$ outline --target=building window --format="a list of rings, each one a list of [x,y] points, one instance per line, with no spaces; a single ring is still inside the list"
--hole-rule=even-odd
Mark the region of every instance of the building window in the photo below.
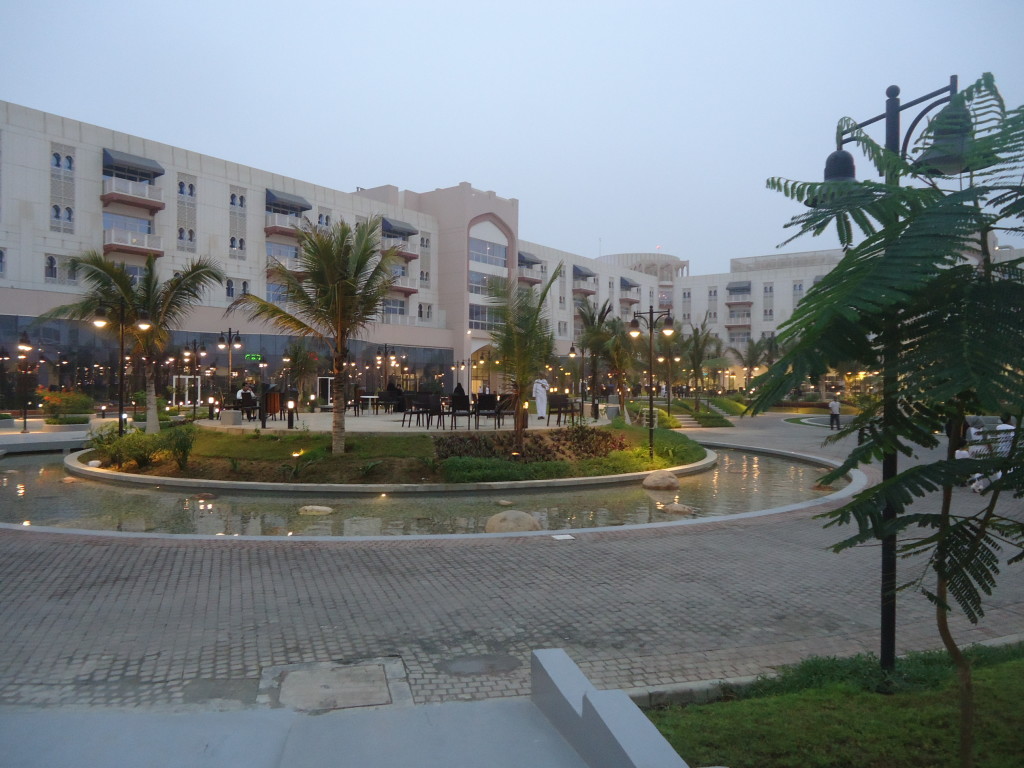
[[[58,153],[52,153],[52,159],[51,163],[52,167],[57,168],[62,168],[62,156]]]
[[[559,295],[558,298],[558,306],[560,309],[564,309],[566,305],[565,299],[565,295]]]
[[[420,303],[418,306],[418,310],[417,315],[419,319],[424,320],[428,320],[432,318],[432,304],[428,304]]]
[[[243,296],[244,295],[248,295],[249,293],[249,286],[248,281],[243,281],[242,284],[241,288]]]
[[[184,228],[179,228],[178,231],[178,240],[182,242],[186,241],[185,240],[185,232],[186,232]]]
[[[494,243],[476,238],[469,237],[469,260],[477,262],[507,268],[507,246]]]
[[[45,260],[44,273],[44,277],[47,279],[56,279],[58,275],[57,272],[57,259],[53,256],[47,256]]]
[[[470,294],[487,295],[487,284],[489,276],[483,273],[470,271],[468,281],[468,290]]]
[[[388,298],[383,301],[382,306],[383,314],[390,315],[406,315],[406,303],[404,299]]]
[[[244,208],[246,203],[246,199],[244,195],[239,195],[238,200],[238,207]]]
[[[764,294],[773,294],[773,284],[769,283],[766,283],[763,288]]]
[[[708,314],[708,320],[712,322],[717,322],[717,311],[709,311]]]
[[[774,319],[774,313],[773,309],[765,309],[763,313],[763,319],[770,321]]]
[[[280,305],[286,303],[287,297],[286,285],[275,283],[267,283],[267,301]]]
[[[230,196],[230,206],[235,207],[239,206],[238,205],[238,197],[236,194],[232,193]]]
[[[682,292],[681,296],[682,300],[686,301],[691,299],[691,293],[690,289],[684,289]]]
[[[431,238],[428,236],[420,236],[420,248],[423,250],[429,250],[431,243]]]
[[[557,336],[560,338],[566,338],[568,334],[568,321],[557,321]]]
[[[64,212],[64,216],[65,220],[69,222],[73,222],[74,216],[73,209],[70,207],[65,207]]]
[[[51,209],[51,216],[54,221],[60,221],[61,217],[61,208],[57,205],[53,205]]]
[[[74,161],[72,157],[69,155],[65,157],[64,162],[64,166],[66,170],[73,170]]]
[[[77,283],[78,267],[76,262],[70,261],[67,267],[67,279],[69,283]]]
[[[229,241],[229,246],[232,250],[237,248],[237,238],[233,237],[231,237]]]
[[[227,279],[225,283],[225,292],[227,298],[233,298],[235,294],[234,287],[234,281],[231,279]]]
[[[184,182],[179,181],[178,186],[178,194],[181,195],[185,195],[186,193],[186,186]]]
[[[488,330],[495,330],[500,327],[501,318],[496,308],[489,306],[474,304],[469,304],[469,325],[470,329]]]
[[[297,259],[298,255],[298,246],[281,244],[272,242],[266,242],[266,249],[267,256],[288,265],[289,260]]]
[[[106,230],[113,229],[117,229],[144,234],[152,234],[152,221],[148,219],[104,212],[103,215],[103,228]]]
[[[129,265],[124,265],[124,269],[129,278],[133,286],[137,285],[143,274],[144,268],[137,265]]]
[[[793,287],[793,293],[803,293],[803,282],[794,282]]]
[[[5,271],[5,251],[0,248],[0,275],[3,275]]]
[[[717,288],[710,288],[708,292],[708,298],[711,299],[716,299],[717,297]]]

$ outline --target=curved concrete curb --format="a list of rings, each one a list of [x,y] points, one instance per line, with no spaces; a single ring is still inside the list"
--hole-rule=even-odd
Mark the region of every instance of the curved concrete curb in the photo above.
[[[592,477],[580,477],[537,480],[468,483],[382,484],[365,484],[283,483],[158,477],[117,472],[112,470],[83,465],[78,460],[85,451],[80,451],[64,457],[65,468],[70,474],[98,481],[155,487],[243,492],[286,491],[298,494],[310,494],[320,496],[377,496],[382,493],[395,494],[444,494],[492,491],[543,490],[564,487],[619,485],[640,481],[650,473],[641,472]],[[682,476],[703,472],[711,468],[717,461],[717,454],[708,450],[708,456],[697,462],[668,469],[675,474]]]

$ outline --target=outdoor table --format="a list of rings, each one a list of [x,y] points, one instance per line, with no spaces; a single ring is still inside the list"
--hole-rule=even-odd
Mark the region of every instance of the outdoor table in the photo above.
[[[362,410],[366,410],[371,407],[374,415],[377,415],[379,410],[379,396],[375,395],[361,395],[360,398],[362,402]]]

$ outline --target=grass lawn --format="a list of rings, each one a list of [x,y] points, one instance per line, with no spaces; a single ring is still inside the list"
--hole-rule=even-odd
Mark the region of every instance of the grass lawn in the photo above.
[[[801,690],[766,695],[755,698],[653,710],[647,714],[689,765],[724,765],[735,768],[954,768],[958,765],[958,699],[952,673],[943,653],[915,654],[909,661],[930,667],[923,678],[898,683],[892,695],[875,694],[862,676],[842,672],[847,660],[808,660],[819,669],[810,676],[818,681]],[[1016,658],[987,665],[975,661],[976,748],[977,768],[1019,768],[1024,762],[1024,645],[1007,648],[1005,654]],[[874,657],[858,657],[876,668]]]
[[[679,433],[661,430],[656,433],[656,457],[652,463],[646,453],[647,429],[630,426],[590,428],[615,434],[625,442],[627,448],[599,458],[581,458],[565,453],[565,441],[558,443],[560,430],[529,431],[526,438],[539,442],[540,452],[557,454],[537,463],[475,458],[471,468],[458,467],[456,458],[446,470],[445,461],[436,458],[434,434],[412,433],[407,435],[366,433],[347,434],[345,455],[335,457],[330,450],[330,435],[304,432],[286,435],[200,430],[186,469],[182,471],[169,457],[158,456],[154,464],[140,472],[148,475],[244,481],[350,483],[395,483],[456,482],[561,477],[640,471],[689,463],[704,457],[705,450]],[[121,471],[139,472],[130,462]],[[476,439],[487,440],[487,434],[471,433]]]

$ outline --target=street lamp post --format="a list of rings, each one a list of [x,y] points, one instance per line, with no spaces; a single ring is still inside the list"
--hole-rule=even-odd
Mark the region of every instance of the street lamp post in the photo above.
[[[30,363],[28,359],[28,353],[32,350],[32,346],[27,334],[27,332],[23,332],[18,343],[18,371],[21,377],[23,428],[21,433],[28,433],[27,424],[28,388],[28,377],[30,370]]]
[[[122,295],[118,301],[118,320],[119,342],[118,371],[118,435],[122,437],[124,433],[125,409],[125,384],[124,379],[125,363],[124,337],[127,307],[125,299]],[[93,324],[98,328],[103,328],[108,324],[107,307],[101,305],[96,308]],[[150,329],[151,325],[146,310],[139,310],[136,314],[136,327],[143,332]]]
[[[640,337],[640,319],[644,320],[647,327],[649,339],[648,392],[649,408],[648,414],[649,424],[649,456],[652,460],[654,456],[654,432],[656,424],[656,419],[654,409],[654,334],[657,322],[663,319],[662,332],[667,338],[674,334],[674,322],[669,311],[656,313],[652,304],[648,311],[634,311],[633,319],[630,324],[629,335],[634,339]]]
[[[958,90],[958,78],[953,74],[948,85],[906,103],[901,103],[899,86],[891,85],[886,91],[885,111],[844,131],[837,136],[837,148],[826,160],[824,182],[855,182],[854,159],[842,146],[857,139],[853,132],[880,121],[885,121],[885,150],[906,159],[910,140],[919,123],[932,109],[951,102]],[[895,534],[886,534],[882,539],[881,585],[880,664],[884,670],[893,670],[895,665],[897,543]],[[946,122],[952,129],[945,132],[943,144],[937,139],[918,159],[917,164],[925,172],[936,170],[944,175],[963,171],[964,142],[971,132],[970,115],[954,112],[950,106]],[[900,319],[894,312],[887,322],[885,337],[888,341],[882,351],[882,432],[891,427],[898,421],[896,359],[899,353],[895,338]],[[898,460],[896,451],[888,448],[882,455],[882,483],[891,480],[898,474]],[[901,127],[901,112],[930,101],[915,117],[904,136]],[[896,519],[896,509],[887,501],[882,512],[883,528]],[[899,186],[898,169],[889,169],[885,175],[885,184]],[[935,120],[944,119],[941,113]]]
[[[229,396],[233,402],[234,396],[232,378],[233,374],[232,359],[232,351],[241,349],[243,345],[237,329],[232,329],[229,327],[226,334],[222,333],[219,337],[217,343],[218,350],[223,350],[227,349],[228,355],[227,390],[224,400],[225,407]]]
[[[386,343],[382,347],[378,347],[376,353],[376,361],[378,365],[384,365],[384,380],[382,389],[386,389],[390,379],[390,368],[396,365],[398,357],[396,348]]]
[[[190,365],[191,376],[195,381],[195,392],[192,398],[193,412],[193,422],[196,418],[198,401],[200,396],[200,382],[199,367],[200,359],[207,356],[207,350],[205,344],[201,344],[194,338],[190,343],[186,343],[182,355]],[[186,385],[186,395],[189,389]]]

